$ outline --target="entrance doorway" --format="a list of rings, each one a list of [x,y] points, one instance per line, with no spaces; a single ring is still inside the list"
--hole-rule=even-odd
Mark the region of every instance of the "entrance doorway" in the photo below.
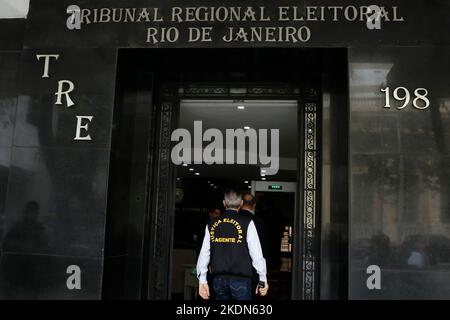
[[[205,232],[205,227],[211,213],[223,211],[223,195],[226,190],[231,188],[243,194],[250,193],[256,196],[257,202],[254,218],[267,264],[269,285],[271,289],[268,299],[290,299],[292,286],[293,244],[293,233],[298,231],[293,221],[298,219],[295,193],[297,188],[298,158],[298,143],[299,139],[298,120],[299,109],[297,100],[250,100],[243,97],[233,100],[179,100],[179,128],[189,131],[192,140],[201,139],[203,143],[195,148],[201,148],[205,163],[208,149],[211,143],[218,147],[213,152],[215,164],[191,163],[198,149],[189,150],[191,155],[182,154],[184,159],[177,167],[177,172],[173,259],[172,264],[172,299],[195,299],[198,283],[196,276],[195,265]],[[206,136],[214,130],[218,133],[214,140]],[[243,152],[243,158],[239,158],[238,152]],[[199,132],[203,134],[202,138],[198,137]],[[233,84],[238,89],[240,84]],[[233,131],[232,141],[230,131]],[[268,143],[264,147],[264,140]]]

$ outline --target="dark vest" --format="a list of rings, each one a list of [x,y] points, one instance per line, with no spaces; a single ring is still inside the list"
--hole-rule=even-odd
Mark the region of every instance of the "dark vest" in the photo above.
[[[208,229],[210,233],[210,239],[211,257],[210,262],[212,275],[215,276],[219,275],[252,278],[252,263],[247,244],[247,234],[248,226],[251,221],[248,217],[241,215],[236,211],[228,210],[218,218],[211,220],[208,225]]]

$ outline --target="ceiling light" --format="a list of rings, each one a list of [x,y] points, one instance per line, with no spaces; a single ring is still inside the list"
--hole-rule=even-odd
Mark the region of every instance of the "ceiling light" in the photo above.
[[[250,128],[250,126],[244,126],[244,130],[249,130]]]
[[[249,188],[251,188],[250,184],[248,187]]]
[[[265,177],[267,175],[265,174],[261,173],[261,177]]]
[[[183,164],[181,165],[185,167],[189,165],[187,163],[183,163]]]
[[[247,185],[249,181],[246,180],[245,182]]]
[[[194,174],[197,175],[197,176],[201,174],[197,172]]]
[[[245,108],[245,106],[243,105],[238,105],[237,108],[239,110],[244,110]]]
[[[189,171],[194,171],[194,169],[193,168],[189,168]]]
[[[264,181],[267,179],[264,177],[260,178]]]
[[[261,173],[266,173],[266,169],[261,169]]]

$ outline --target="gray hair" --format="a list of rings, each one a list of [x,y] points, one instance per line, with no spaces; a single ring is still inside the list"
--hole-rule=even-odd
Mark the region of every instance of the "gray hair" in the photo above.
[[[231,190],[224,193],[224,199],[226,207],[230,208],[237,209],[239,208],[242,200],[242,198],[241,194],[233,190]]]

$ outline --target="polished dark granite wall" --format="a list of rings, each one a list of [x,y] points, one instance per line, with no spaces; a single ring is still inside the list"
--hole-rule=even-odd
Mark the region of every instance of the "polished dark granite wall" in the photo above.
[[[343,51],[339,60],[335,61],[335,71],[323,75],[322,101],[322,157],[322,174],[321,179],[322,183],[321,208],[321,255],[320,268],[321,272],[320,287],[320,299],[348,299],[348,266],[347,262],[348,250],[348,226],[349,210],[348,197],[349,193],[348,184],[348,135],[349,117],[347,51]]]
[[[106,212],[107,182],[109,173],[110,141],[115,84],[116,51],[100,49],[86,50],[54,49],[50,51],[32,50],[23,50],[20,62],[17,109],[14,132],[11,128],[13,120],[3,121],[1,144],[10,155],[11,163],[9,167],[9,156],[5,156],[9,173],[8,189],[3,214],[3,241],[0,271],[0,298],[69,298],[98,299],[101,295],[101,277],[103,268],[104,235]],[[75,89],[72,95],[75,105],[71,107],[54,105],[57,81],[67,79],[74,82]],[[93,141],[74,141],[77,115],[94,117],[89,130]],[[79,265],[82,273],[81,290],[68,290],[66,286],[66,268],[71,264]],[[36,54],[60,54],[59,60],[50,62],[50,78],[41,79],[44,62],[36,60]],[[7,108],[3,107],[2,117],[14,117],[15,99],[11,97]],[[17,54],[15,64],[19,63]]]
[[[0,21],[0,184],[0,298],[98,299],[102,297],[102,280],[114,278],[116,270],[126,270],[124,257],[131,251],[119,245],[125,231],[120,225],[122,220],[118,210],[106,220],[113,108],[115,92],[117,47],[145,47],[145,25],[116,24],[92,26],[79,31],[70,31],[65,28],[67,1],[33,0],[26,26],[22,20]],[[389,25],[379,32],[366,30],[365,25],[345,22],[314,25],[313,41],[306,44],[266,43],[237,43],[232,46],[349,46],[350,116],[350,222],[349,298],[450,298],[449,266],[450,260],[449,196],[450,192],[449,153],[450,130],[449,107],[449,48],[442,46],[420,48],[419,45],[448,45],[448,2],[422,0],[417,2],[401,1],[409,21],[396,27]],[[411,88],[424,87],[429,89],[432,105],[427,111],[411,110],[384,110],[380,89],[384,84]],[[340,244],[345,243],[346,218],[344,191],[330,194],[336,215],[330,220],[338,228],[329,232],[324,244],[332,244],[334,231]],[[54,105],[56,80],[71,79],[76,87],[73,95],[76,105],[70,108]],[[94,115],[90,130],[93,141],[73,141],[75,130],[75,115]],[[368,264],[378,264],[382,269],[382,289],[369,291],[366,286]],[[73,263],[82,269],[82,290],[68,290],[66,268]],[[43,61],[36,61],[36,54],[61,54],[58,61],[51,60],[50,79],[41,79]],[[346,172],[345,156],[336,157],[329,177],[338,183]],[[194,44],[182,43],[162,44],[168,47],[215,47],[216,43]],[[335,135],[342,133],[345,137],[332,136],[333,141],[342,141],[348,134],[336,123],[330,131]],[[135,6],[159,5],[162,1],[132,0]],[[326,297],[336,297],[343,287],[329,286]],[[120,1],[95,1],[95,7],[120,5]],[[329,266],[339,264],[339,259],[326,250]],[[343,276],[339,265],[328,277]],[[121,278],[116,291],[124,291],[125,280]],[[403,48],[375,47],[381,45],[409,45]],[[339,104],[346,99],[339,92],[334,94]],[[140,274],[136,273],[132,285],[138,287]],[[139,260],[129,272],[139,271]],[[80,5],[90,5],[93,1],[79,0]],[[138,256],[142,243],[133,248]],[[355,4],[350,0],[342,0],[340,4]],[[370,48],[356,47],[373,44]],[[257,4],[270,1],[253,1]],[[24,28],[27,36],[23,42]],[[133,205],[140,206],[139,199]]]
[[[349,294],[351,299],[450,299],[450,77],[450,47],[375,48],[349,49],[350,105],[351,208],[350,213],[350,271]],[[385,101],[380,89],[389,86],[391,91],[400,86],[409,88],[413,100],[415,88],[423,87],[429,90],[430,107],[423,111],[412,108],[411,104],[403,110],[391,109],[383,109]],[[381,267],[381,290],[369,290],[366,286],[366,268],[373,264]]]
[[[24,38],[24,32],[26,23],[26,19],[0,19],[0,50],[5,51],[22,50],[23,46]]]
[[[9,175],[11,167],[11,152],[17,101],[17,75],[19,67],[20,55],[20,51],[0,51],[0,139],[0,256],[2,255],[1,250],[1,246],[5,231],[5,205],[7,193]]]

